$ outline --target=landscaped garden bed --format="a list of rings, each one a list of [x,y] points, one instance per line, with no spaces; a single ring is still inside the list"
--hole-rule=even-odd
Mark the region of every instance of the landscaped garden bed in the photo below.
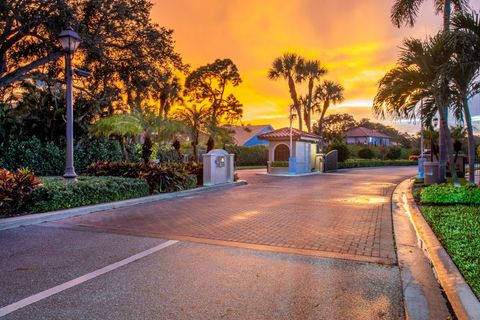
[[[103,162],[90,165],[87,169],[88,176],[81,176],[75,181],[67,181],[62,178],[45,177],[37,178],[29,169],[21,169],[11,172],[1,168],[0,183],[0,217],[5,217],[32,213],[45,212],[108,202],[124,200],[146,196],[153,194],[175,192],[194,188],[203,183],[202,175],[203,171],[201,164],[193,163],[182,164],[178,163],[162,163],[158,164],[150,163]]]
[[[462,274],[474,293],[480,298],[480,188],[469,186],[455,187],[449,184],[441,185],[433,185],[425,187],[421,180],[417,180],[413,189],[414,196],[424,217]]]

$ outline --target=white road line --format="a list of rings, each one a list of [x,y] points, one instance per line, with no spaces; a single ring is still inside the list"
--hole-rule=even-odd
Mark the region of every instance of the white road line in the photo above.
[[[114,270],[135,261],[157,252],[178,242],[177,240],[170,240],[159,245],[112,264],[64,283],[41,292],[16,302],[1,308],[0,311],[0,317],[4,316],[17,310],[56,294],[73,287],[95,278],[106,273]]]

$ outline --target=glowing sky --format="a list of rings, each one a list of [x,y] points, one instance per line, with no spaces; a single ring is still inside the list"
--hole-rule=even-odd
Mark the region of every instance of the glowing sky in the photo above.
[[[267,79],[267,71],[274,59],[285,52],[294,52],[309,58],[319,59],[330,70],[326,78],[340,82],[345,88],[346,101],[332,111],[352,113],[357,119],[371,117],[370,108],[376,89],[376,84],[386,71],[394,65],[399,46],[403,38],[409,36],[422,37],[434,33],[441,28],[442,18],[434,14],[431,0],[425,0],[415,27],[397,29],[390,22],[390,9],[394,0],[156,0],[152,14],[153,20],[163,26],[174,29],[177,50],[183,55],[185,61],[195,68],[220,58],[231,58],[239,68],[244,83],[232,91],[244,105],[244,122],[251,124],[270,124],[279,127],[287,125],[290,100],[286,81],[272,81]],[[480,0],[470,1],[472,8],[480,8]]]

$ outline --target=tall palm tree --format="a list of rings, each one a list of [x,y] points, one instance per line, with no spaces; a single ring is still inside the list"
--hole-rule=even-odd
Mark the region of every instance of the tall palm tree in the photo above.
[[[405,39],[396,67],[388,72],[379,83],[379,88],[375,98],[373,108],[375,113],[380,116],[391,115],[398,118],[412,118],[416,116],[416,106],[422,101],[423,109],[420,110],[423,121],[431,119],[434,114],[438,112],[446,142],[446,154],[449,160],[450,168],[455,185],[459,185],[453,160],[453,147],[450,131],[447,124],[447,110],[450,102],[449,85],[445,75],[445,66],[450,63],[453,52],[453,48],[450,34],[441,33],[425,42],[418,39]],[[445,168],[441,162],[439,177],[445,178]]]
[[[475,139],[473,129],[472,117],[469,104],[469,99],[480,92],[480,83],[475,80],[479,77],[480,63],[480,22],[477,16],[469,15],[469,21],[459,17],[460,20],[454,20],[454,25],[457,30],[455,33],[455,52],[452,64],[449,65],[449,73],[451,76],[452,90],[454,102],[459,109],[463,111],[463,119],[466,126],[467,132],[469,167],[469,184],[475,184],[475,172],[474,168],[475,154]],[[467,22],[472,28],[466,29],[459,28],[463,22]],[[474,32],[471,30],[478,30],[478,35]],[[463,18],[468,18],[464,14]]]
[[[315,81],[318,81],[323,76],[327,73],[327,69],[323,66],[321,64],[319,60],[306,60],[301,64],[299,68],[299,72],[297,75],[297,82],[307,81],[308,85],[308,92],[305,100],[303,104],[304,110],[304,120],[307,127],[308,132],[311,132],[311,125],[312,105],[314,90]]]
[[[172,106],[177,103],[182,103],[183,101],[181,96],[182,86],[178,77],[174,76],[171,72],[167,72],[161,78],[159,82],[159,89],[157,94],[160,102],[159,115],[162,119],[167,119]]]
[[[391,20],[398,28],[403,24],[413,26],[417,17],[420,7],[424,0],[396,0],[391,11]],[[450,29],[450,25],[452,9],[452,4],[455,12],[462,12],[467,6],[469,0],[433,0],[436,13],[443,13],[443,31],[447,33]],[[447,144],[445,131],[448,131],[448,126],[446,129],[443,123],[440,124],[439,150],[441,166],[443,169],[443,165],[446,161],[447,156],[446,153],[447,152],[446,147]]]
[[[287,80],[291,99],[292,99],[293,105],[299,116],[298,118],[299,124],[299,129],[302,130],[302,120],[301,113],[302,115],[301,105],[298,97],[296,87],[296,83],[302,79],[298,76],[302,73],[302,66],[304,63],[304,59],[298,55],[293,53],[286,53],[281,57],[279,57],[274,60],[271,67],[268,72],[268,78],[272,80],[276,80],[280,78]]]
[[[424,0],[395,0],[394,4],[391,10],[391,19],[395,26],[399,28],[404,25],[414,26],[421,5],[423,4]],[[436,13],[443,13],[443,25],[444,31],[450,30],[450,23],[452,8],[456,11],[463,11],[467,6],[468,0],[433,0]]]
[[[315,94],[315,99],[318,103],[315,103],[316,111],[319,115],[317,126],[318,126],[318,132],[321,137],[323,134],[323,124],[326,113],[328,109],[331,105],[335,105],[344,101],[344,89],[342,85],[338,83],[333,81],[325,80],[322,84],[316,87]]]
[[[195,104],[190,105],[185,105],[181,108],[176,111],[174,115],[174,118],[180,121],[182,121],[186,128],[190,138],[192,147],[193,156],[193,160],[197,162],[198,158],[197,151],[199,142],[199,138],[201,133],[208,134],[208,123],[210,118],[210,114],[209,109],[207,105],[203,105],[199,106]]]

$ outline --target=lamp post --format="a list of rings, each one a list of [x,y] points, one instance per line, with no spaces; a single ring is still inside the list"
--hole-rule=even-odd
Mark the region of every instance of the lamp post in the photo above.
[[[433,158],[434,152],[436,147],[435,147],[433,134],[434,130],[438,125],[438,118],[435,116],[432,120],[432,129],[430,135],[430,142],[431,146],[430,157],[430,161],[433,162]]]
[[[62,47],[65,54],[65,67],[66,89],[66,117],[67,121],[66,134],[66,165],[64,178],[69,179],[75,179],[77,175],[74,168],[73,147],[73,95],[72,80],[73,72],[71,62],[73,54],[78,47],[81,41],[81,39],[77,33],[76,34],[70,26],[58,35],[58,39]]]

